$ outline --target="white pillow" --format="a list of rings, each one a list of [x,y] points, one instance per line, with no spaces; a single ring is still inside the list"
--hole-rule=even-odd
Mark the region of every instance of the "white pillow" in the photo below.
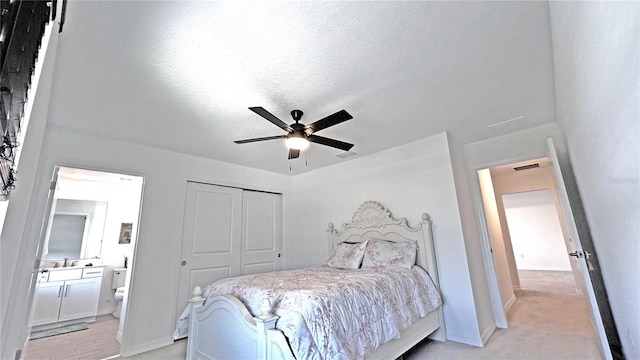
[[[395,242],[375,239],[368,240],[362,264],[363,268],[379,267],[396,268],[405,268],[409,269],[415,265],[417,250],[417,244],[415,241]]]
[[[360,243],[340,243],[334,248],[330,257],[327,263],[329,267],[344,269],[359,269],[364,255],[367,241]]]

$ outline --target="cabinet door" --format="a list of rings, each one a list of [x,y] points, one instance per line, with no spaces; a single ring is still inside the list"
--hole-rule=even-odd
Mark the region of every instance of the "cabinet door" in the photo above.
[[[89,279],[69,280],[65,281],[59,315],[58,321],[62,321],[86,317],[96,316],[99,298],[100,286],[99,278],[87,278]]]
[[[39,283],[36,287],[34,297],[34,305],[32,316],[31,326],[41,325],[56,322],[58,321],[58,315],[62,298],[62,294],[64,289],[64,281],[59,281],[57,282]]]

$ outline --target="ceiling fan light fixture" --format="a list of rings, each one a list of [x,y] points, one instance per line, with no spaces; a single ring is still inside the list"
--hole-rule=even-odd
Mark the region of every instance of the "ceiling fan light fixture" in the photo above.
[[[306,125],[299,122],[303,114],[301,110],[293,110],[291,113],[295,123],[289,125],[261,107],[249,107],[250,110],[267,120],[288,133],[287,135],[281,135],[247,139],[234,141],[234,143],[239,144],[251,143],[261,141],[280,139],[285,139],[285,146],[289,149],[288,160],[299,158],[301,150],[306,150],[309,146],[311,142],[345,151],[349,151],[354,145],[349,143],[316,135],[314,134],[319,131],[338,124],[353,118],[346,110],[341,110],[314,122]]]
[[[303,150],[307,149],[309,147],[310,143],[303,135],[293,133],[288,135],[286,140],[285,141],[285,145],[288,149]]]

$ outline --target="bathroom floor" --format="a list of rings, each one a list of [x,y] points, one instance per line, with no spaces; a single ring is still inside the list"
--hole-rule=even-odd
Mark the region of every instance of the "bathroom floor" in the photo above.
[[[95,322],[88,324],[89,329],[28,341],[23,358],[25,360],[97,360],[112,357],[120,353],[120,344],[116,339],[119,324],[119,320],[108,314],[97,317]]]

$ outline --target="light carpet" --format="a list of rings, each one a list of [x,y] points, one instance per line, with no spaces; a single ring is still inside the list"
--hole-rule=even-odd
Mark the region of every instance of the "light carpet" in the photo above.
[[[597,345],[598,337],[591,323],[589,306],[585,297],[576,293],[576,286],[571,272],[551,271],[519,271],[521,290],[516,291],[517,300],[508,312],[509,328],[496,330],[485,346],[481,348],[450,341],[442,343],[428,340],[416,346],[404,356],[404,360],[433,359],[584,359],[603,359]]]

